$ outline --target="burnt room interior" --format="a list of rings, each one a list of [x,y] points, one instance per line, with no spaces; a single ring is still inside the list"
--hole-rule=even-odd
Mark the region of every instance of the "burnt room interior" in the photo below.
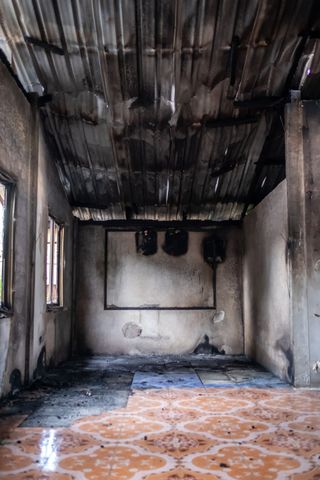
[[[320,478],[320,4],[315,0],[1,0],[0,9],[0,479],[78,480],[144,480],[273,479],[314,480]]]

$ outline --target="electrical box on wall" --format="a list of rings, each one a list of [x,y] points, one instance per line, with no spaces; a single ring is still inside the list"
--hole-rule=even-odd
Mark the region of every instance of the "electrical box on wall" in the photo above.
[[[186,254],[188,249],[188,233],[186,230],[172,229],[168,229],[165,234],[165,242],[162,248],[168,254],[174,256],[180,256]]]
[[[204,239],[203,246],[203,253],[204,259],[209,265],[213,266],[223,262],[225,259],[225,242],[220,238],[215,236],[211,236]]]
[[[153,255],[157,252],[157,234],[154,230],[148,229],[147,229],[140,231],[136,232],[135,236],[136,242],[136,249],[137,253],[141,254],[146,256]]]
[[[206,263],[212,267],[212,279],[214,302],[214,308],[218,307],[217,306],[217,284],[216,286],[217,278],[216,279],[217,271],[217,265],[221,263],[225,260],[225,244],[224,240],[216,236],[212,235],[205,238],[203,242],[203,256]]]

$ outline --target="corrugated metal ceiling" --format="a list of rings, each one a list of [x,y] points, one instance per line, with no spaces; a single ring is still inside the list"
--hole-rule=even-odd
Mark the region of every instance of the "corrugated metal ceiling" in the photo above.
[[[277,184],[284,174],[283,155],[282,98],[288,94],[289,88],[302,88],[306,97],[319,96],[320,52],[319,30],[320,26],[317,2],[297,0],[15,0],[2,0],[0,7],[0,45],[26,90],[51,100],[41,108],[46,133],[64,185],[75,215],[82,219],[218,220],[239,220],[250,204],[257,202]]]

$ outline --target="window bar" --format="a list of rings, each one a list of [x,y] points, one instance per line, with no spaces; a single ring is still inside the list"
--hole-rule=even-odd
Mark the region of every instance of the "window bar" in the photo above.
[[[53,284],[54,260],[54,223],[52,219],[50,217],[50,244],[51,248],[50,271],[50,304],[54,303],[53,302]]]

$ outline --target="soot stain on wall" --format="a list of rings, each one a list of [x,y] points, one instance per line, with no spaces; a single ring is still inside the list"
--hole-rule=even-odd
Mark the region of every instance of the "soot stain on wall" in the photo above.
[[[192,353],[200,344],[204,344],[196,351],[201,352],[207,351],[215,353],[223,350],[228,354],[241,354],[243,350],[243,337],[240,290],[241,260],[241,231],[236,228],[229,231],[227,236],[225,229],[221,233],[228,238],[226,261],[218,269],[218,310],[212,309],[212,270],[204,261],[202,253],[202,241],[208,232],[189,232],[187,257],[176,258],[168,255],[160,248],[155,256],[147,258],[143,255],[137,255],[134,232],[108,232],[108,242],[106,250],[105,231],[101,226],[84,225],[79,228],[79,251],[78,276],[77,335],[79,352],[87,352],[88,348],[92,354],[127,354],[131,355],[176,354]],[[102,277],[95,269],[98,264],[106,266],[106,278]],[[165,232],[158,232],[158,245],[163,245]],[[145,291],[145,287],[150,288],[150,293]],[[209,340],[204,339],[205,334]]]
[[[200,343],[195,349],[193,353],[198,354],[225,354],[225,352],[223,349],[219,350],[214,344],[211,344],[209,338],[207,334],[205,334],[203,338],[203,342]]]
[[[14,395],[20,391],[22,387],[22,377],[21,373],[19,369],[14,369],[11,373],[9,381],[10,381],[11,389],[11,395]]]
[[[294,368],[293,353],[292,349],[290,345],[289,339],[285,337],[281,337],[281,338],[277,340],[275,344],[275,348],[280,351],[284,356],[287,362],[286,373],[286,378],[290,384],[291,383],[292,383],[294,379]]]
[[[33,375],[33,379],[38,378],[44,375],[46,368],[46,349],[44,345],[41,350],[37,360],[37,364],[36,369],[35,368]]]

